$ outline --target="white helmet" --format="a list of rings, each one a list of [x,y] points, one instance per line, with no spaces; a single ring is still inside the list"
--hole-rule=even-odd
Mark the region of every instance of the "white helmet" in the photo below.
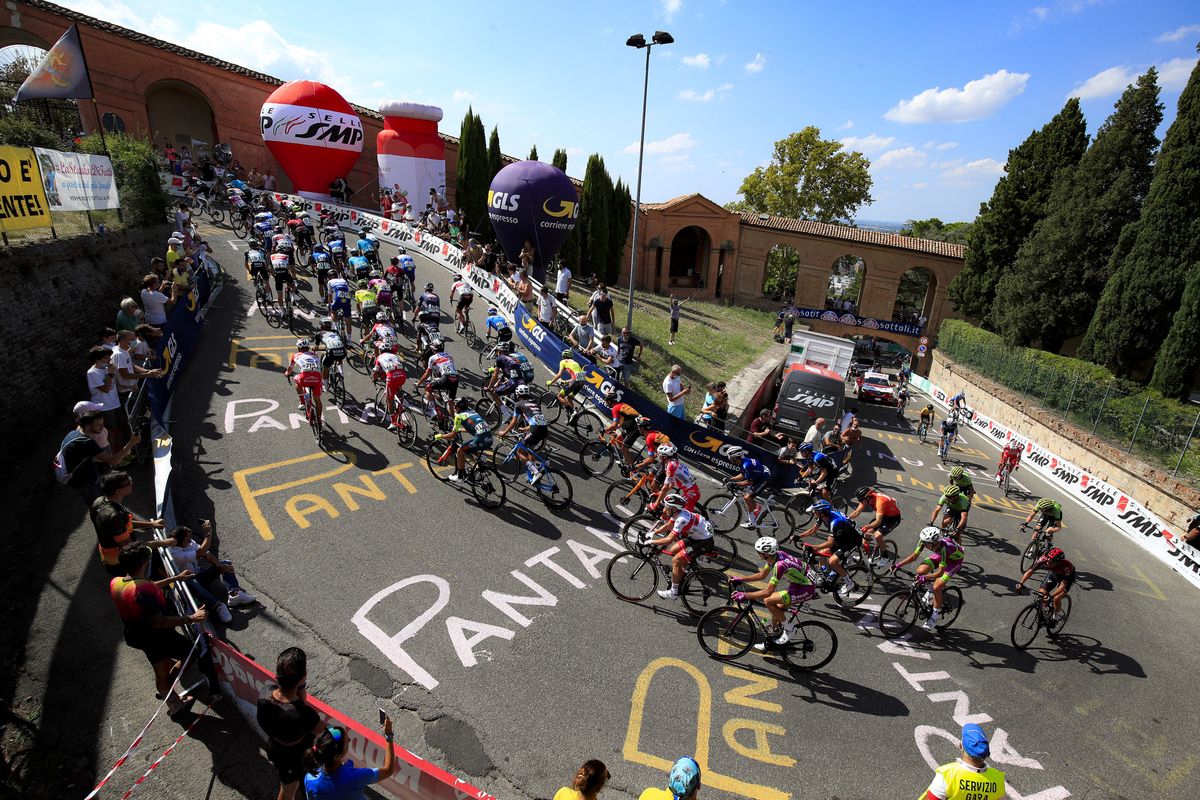
[[[940,529],[934,526],[928,526],[920,530],[919,539],[922,544],[931,544],[941,538],[942,533]]]
[[[775,538],[765,536],[758,539],[754,544],[754,548],[760,555],[769,556],[777,555],[778,549],[778,543]]]
[[[657,455],[661,457],[668,458],[675,456],[678,451],[674,445],[669,443],[664,443],[656,448]]]
[[[663,501],[664,507],[674,509],[680,509],[684,508],[687,502],[683,496],[679,494],[668,494]]]
[[[532,394],[532,387],[525,384],[521,384],[516,387],[514,392],[517,397],[526,397]]]
[[[746,450],[739,446],[729,447],[726,454],[732,460],[738,460],[745,456]]]

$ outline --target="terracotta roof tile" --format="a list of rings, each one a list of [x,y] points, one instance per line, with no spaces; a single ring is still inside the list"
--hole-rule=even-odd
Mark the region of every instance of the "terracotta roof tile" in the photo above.
[[[742,224],[868,244],[901,248],[924,253],[959,259],[964,258],[966,248],[962,245],[898,235],[880,231],[868,230],[845,225],[832,224],[774,216],[769,216],[765,219],[754,213],[740,212]]]
[[[672,207],[692,198],[702,196],[698,193],[694,192],[692,193],[684,194],[663,202],[655,203],[642,203],[641,206],[643,211],[663,210]]]

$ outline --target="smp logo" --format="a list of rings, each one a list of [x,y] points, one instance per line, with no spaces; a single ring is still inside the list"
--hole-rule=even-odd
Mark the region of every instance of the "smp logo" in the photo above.
[[[993,427],[989,432],[992,437],[997,440],[1003,440],[1007,438],[1004,431],[998,427]]]
[[[1144,536],[1161,536],[1161,532],[1157,523],[1151,519],[1134,509],[1130,509],[1118,516],[1118,521],[1123,524],[1127,528],[1140,533]]]
[[[1094,484],[1084,489],[1082,493],[1089,503],[1103,508],[1115,504],[1116,499],[1111,491],[1107,491],[1096,484]]]
[[[1057,478],[1064,484],[1071,485],[1080,482],[1080,477],[1070,472],[1063,467],[1060,466],[1053,470],[1053,476]]]
[[[821,409],[831,407],[835,405],[835,401],[831,398],[814,394],[801,387],[796,389],[795,393],[788,398],[788,402],[796,403],[812,409]]]
[[[520,195],[489,190],[487,203],[488,207],[499,210],[517,212]]]
[[[1048,456],[1043,453],[1034,451],[1031,450],[1028,458],[1031,462],[1040,466],[1045,467],[1049,465],[1051,460]]]
[[[546,335],[544,330],[541,325],[536,322],[532,317],[526,316],[521,325],[538,344],[545,344],[545,339]]]
[[[550,198],[543,204],[542,209],[544,213],[553,218],[561,218],[568,217],[576,220],[579,216],[579,204],[576,202],[562,200],[558,201],[559,210],[553,211],[549,209]]]

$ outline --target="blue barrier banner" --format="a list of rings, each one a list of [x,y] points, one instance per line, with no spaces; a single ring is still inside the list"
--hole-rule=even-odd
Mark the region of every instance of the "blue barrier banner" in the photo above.
[[[203,325],[205,311],[211,294],[211,280],[207,269],[200,267],[192,273],[192,287],[187,296],[178,301],[168,315],[166,323],[162,326],[163,336],[153,345],[162,366],[166,371],[162,378],[148,379],[147,391],[153,419],[160,425],[166,426],[166,408],[197,344]]]
[[[859,316],[853,313],[825,309],[799,308],[799,316],[803,319],[816,319],[844,324],[871,330],[877,330],[916,337],[921,335],[922,329],[919,325]]]
[[[619,383],[576,351],[576,359],[584,369],[584,392],[605,418],[611,419],[604,398],[609,391],[616,391],[622,400],[650,419],[654,429],[667,435],[686,460],[706,466],[721,474],[729,475],[740,471],[740,464],[734,464],[726,455],[733,446],[741,446],[769,467],[777,481],[781,477],[776,452],[767,450],[733,436],[672,416],[656,404]],[[542,325],[519,302],[514,309],[517,336],[524,347],[552,373],[556,373],[566,344],[551,330]],[[789,468],[785,471],[790,479],[794,471]]]

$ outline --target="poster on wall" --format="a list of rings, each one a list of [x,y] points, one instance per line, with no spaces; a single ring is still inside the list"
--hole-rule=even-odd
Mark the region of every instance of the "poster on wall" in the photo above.
[[[6,232],[52,226],[50,211],[44,191],[37,161],[31,148],[0,146],[0,231]]]
[[[106,156],[69,153],[33,147],[39,165],[46,198],[52,211],[91,211],[119,208],[119,200],[111,160]]]

